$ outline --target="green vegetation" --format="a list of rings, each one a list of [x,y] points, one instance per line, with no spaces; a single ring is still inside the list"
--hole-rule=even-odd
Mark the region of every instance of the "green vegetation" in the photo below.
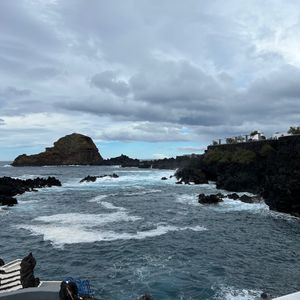
[[[249,164],[254,161],[255,161],[256,157],[256,155],[253,151],[240,148],[237,148],[232,151],[226,150],[216,149],[212,149],[207,152],[204,156],[204,162],[207,163],[234,163],[245,164]]]
[[[252,132],[251,131],[250,136],[256,136],[254,135],[258,134],[258,131],[256,130]]]
[[[272,146],[268,144],[264,144],[259,152],[260,156],[265,157],[269,156],[271,153],[275,151],[275,150]]]
[[[290,127],[290,129],[288,131],[289,134],[294,134],[292,135],[296,134],[300,134],[300,126],[296,127]]]

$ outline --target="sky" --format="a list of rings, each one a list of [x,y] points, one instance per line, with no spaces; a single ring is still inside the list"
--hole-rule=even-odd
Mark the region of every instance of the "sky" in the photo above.
[[[104,158],[125,154],[137,158],[159,158],[192,153],[201,153],[213,139],[229,137],[260,130],[269,136],[276,132],[286,132],[290,126],[300,126],[300,2],[292,0],[186,0],[108,0],[0,0],[0,160],[11,160],[23,153],[31,154],[40,152],[64,135],[75,132],[88,135],[94,140]]]

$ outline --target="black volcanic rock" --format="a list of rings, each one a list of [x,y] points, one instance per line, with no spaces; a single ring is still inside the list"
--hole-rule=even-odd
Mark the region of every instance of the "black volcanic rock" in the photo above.
[[[102,164],[103,160],[96,146],[90,137],[80,134],[74,133],[61,138],[55,142],[53,147],[48,148],[43,152],[39,154],[33,155],[28,156],[24,154],[17,157],[12,164],[14,166],[33,166],[56,165],[98,165]]]
[[[38,177],[34,179],[29,179],[25,180],[17,179],[9,177],[0,177],[0,205],[5,205],[12,206],[18,202],[14,197],[17,195],[22,194],[29,191],[35,191],[36,188],[41,188],[55,186],[61,186],[61,182],[54,177],[42,178]]]
[[[176,171],[175,175],[176,177],[179,181],[181,183],[190,184],[188,183],[200,184],[204,184],[209,183],[205,174],[202,170],[198,168],[197,164],[194,165],[195,161],[191,161],[186,167],[181,168]]]
[[[128,155],[120,155],[120,156],[104,160],[103,163],[105,165],[120,165],[123,167],[138,167],[140,162],[141,161],[137,159],[133,159],[127,156]]]
[[[91,176],[89,175],[84,178],[81,181],[80,179],[80,183],[87,182],[94,182],[99,178],[109,177],[112,178],[120,178],[118,177],[120,176],[115,173],[113,173],[113,174],[96,176]]]
[[[270,140],[232,144],[228,144],[213,146],[209,146],[205,153],[192,161],[185,167],[175,174],[177,179],[186,178],[186,180],[197,182],[197,171],[203,172],[208,180],[215,181],[218,188],[239,192],[246,191],[262,196],[269,208],[277,211],[291,214],[300,217],[300,135],[294,135],[292,136],[283,137],[276,140]],[[240,200],[247,203],[252,203],[261,201],[260,197],[253,198],[243,197]]]
[[[240,198],[238,194],[236,193],[231,193],[233,194],[228,194],[227,196],[229,199],[236,200]]]
[[[217,204],[223,201],[222,198],[217,195],[211,194],[212,195],[199,194],[198,198],[198,202],[201,204]]]

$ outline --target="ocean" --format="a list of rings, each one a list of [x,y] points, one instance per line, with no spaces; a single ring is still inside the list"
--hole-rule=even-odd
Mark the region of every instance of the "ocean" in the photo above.
[[[172,170],[160,170],[96,166],[32,167],[14,168],[3,162],[0,166],[0,176],[9,176],[23,179],[41,176],[54,176],[61,180],[63,186],[41,189],[37,192],[26,193],[17,197],[19,204],[13,207],[0,207],[0,256],[7,262],[14,259],[24,257],[31,251],[38,262],[34,274],[42,280],[62,280],[69,276],[89,279],[97,298],[105,300],[125,300],[138,299],[144,293],[150,293],[155,300],[170,299],[186,300],[190,299],[239,300],[260,299],[260,294],[264,291],[276,296],[300,290],[300,220],[287,215],[270,211],[264,203],[256,204],[249,204],[227,199],[221,204],[209,206],[198,205],[197,198],[198,193],[206,193],[227,192],[218,190],[213,182],[202,185],[176,185]],[[119,178],[99,178],[95,183],[78,183],[86,175],[99,175],[117,173]],[[162,176],[169,177],[166,181],[161,180]]]

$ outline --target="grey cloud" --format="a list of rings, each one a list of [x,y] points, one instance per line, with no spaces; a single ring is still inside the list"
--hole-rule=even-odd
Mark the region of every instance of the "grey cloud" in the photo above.
[[[5,123],[4,119],[1,119],[0,117],[0,126],[3,125],[5,125]]]
[[[45,67],[36,67],[28,70],[28,75],[34,79],[49,79],[55,77],[61,73],[61,69],[60,71],[59,69],[47,66],[43,66]]]
[[[224,106],[224,96],[229,97],[233,92],[232,88],[228,83],[229,81],[225,74],[216,78],[206,74],[200,69],[185,61],[173,62],[160,62],[154,60],[152,69],[142,70],[131,78],[128,86],[125,82],[116,80],[116,74],[108,71],[95,75],[92,80],[92,84],[107,92],[111,92],[111,94],[103,93],[99,93],[98,97],[88,98],[84,101],[79,100],[74,103],[74,101],[59,104],[62,108],[73,110],[89,112],[95,114],[117,116],[125,119],[156,122],[171,122],[175,124],[204,125],[211,126],[219,124],[226,121],[224,114],[226,110],[226,106]],[[125,98],[117,96],[124,96],[125,86],[127,92],[130,88],[132,96]]]
[[[99,88],[105,91],[107,90],[118,96],[124,96],[128,95],[129,91],[129,87],[127,83],[125,81],[117,79],[117,75],[116,72],[110,71],[106,71],[96,74],[92,77],[91,82],[92,86],[94,86]]]
[[[31,94],[31,91],[27,89],[19,89],[15,87],[11,86],[9,86],[1,91],[0,89],[0,94],[2,97],[6,97],[10,98],[15,97],[20,97],[27,96]]]
[[[140,140],[152,142],[159,142],[182,141],[186,141],[191,138],[182,133],[182,127],[171,124],[164,123],[156,124],[151,123],[147,122],[142,122],[140,123],[132,124],[128,124],[124,126],[119,126],[101,130],[101,132],[97,134],[96,138],[100,139],[109,140],[132,141],[136,140]]]
[[[129,123],[127,127],[106,131],[105,139],[116,138],[156,140],[155,135],[167,139],[167,131],[158,132],[154,129],[168,123],[168,127],[188,127],[187,139],[193,138],[192,132],[205,140],[210,136],[221,136],[242,133],[252,129],[281,130],[299,122],[300,102],[299,68],[300,62],[297,55],[287,56],[288,41],[284,40],[284,48],[275,48],[281,43],[271,43],[278,32],[282,35],[299,31],[299,4],[288,0],[289,5],[279,1],[266,0],[263,5],[260,1],[204,1],[191,0],[190,5],[186,5],[180,1],[168,0],[158,4],[154,1],[120,0],[105,1],[91,0],[88,6],[85,0],[63,1],[18,1],[2,0],[0,4],[0,78],[3,88],[0,92],[1,117],[39,112],[61,112],[67,117],[76,113],[79,121],[83,119],[81,112],[87,112],[93,118],[109,118],[111,122],[106,126],[114,128],[118,124]],[[175,139],[183,138],[177,129],[168,133]],[[133,127],[144,122],[150,122],[149,128]],[[295,65],[287,67],[287,61]],[[132,130],[126,136],[125,129]],[[95,126],[102,126],[95,121]]]

